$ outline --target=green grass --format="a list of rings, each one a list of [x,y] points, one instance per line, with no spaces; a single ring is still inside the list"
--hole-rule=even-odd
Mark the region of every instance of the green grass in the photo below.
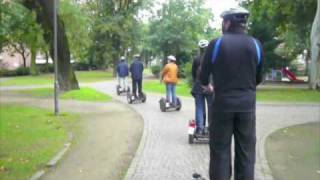
[[[282,89],[259,89],[257,92],[257,101],[262,102],[315,102],[319,103],[320,101],[320,92],[318,91],[314,91],[303,89],[286,88]],[[159,93],[164,94],[165,92],[165,84],[160,84],[160,82],[156,80],[149,80],[151,81],[146,81],[143,86],[143,87],[145,91]],[[191,97],[190,90],[191,92],[191,90],[186,83],[187,82],[182,81],[178,84],[177,89],[177,94],[178,96],[182,96]]]
[[[102,102],[107,102],[111,100],[112,99],[111,97],[107,95],[97,91],[91,88],[83,87],[79,90],[74,90],[70,91],[60,94],[60,98],[63,99],[69,99],[83,101]],[[53,97],[54,93],[54,90],[51,88],[38,88],[29,90],[25,90],[13,91],[20,94],[30,95],[36,97],[46,98],[50,98]]]
[[[146,81],[145,81],[143,85],[143,90],[150,92],[161,93],[161,94],[165,94],[166,90],[165,85],[164,83],[160,83],[160,81],[158,80],[150,80]],[[176,88],[176,92],[178,96],[191,96],[190,91],[191,91],[187,84],[186,83],[181,81],[182,82],[179,82]]]
[[[0,83],[1,86],[18,86],[37,85],[48,85],[53,84],[53,80],[54,78],[53,74],[43,74],[45,75],[33,76],[28,76],[12,77],[5,81]],[[112,73],[113,72],[97,71],[76,71],[76,76],[79,82],[83,83],[90,82],[95,82],[108,80],[112,78],[113,78]]]
[[[315,123],[310,123],[301,125],[293,126],[287,128],[281,129],[271,134],[267,139],[265,148],[268,161],[270,166],[275,180],[303,180],[301,179],[315,180],[320,178],[320,134],[320,123],[319,122]]]
[[[67,126],[74,123],[77,118],[76,115],[65,114],[57,117],[53,116],[49,111],[44,109],[10,104],[0,104],[0,151],[0,180],[7,180],[28,179],[38,170],[44,167],[47,162],[62,148],[67,139]]]

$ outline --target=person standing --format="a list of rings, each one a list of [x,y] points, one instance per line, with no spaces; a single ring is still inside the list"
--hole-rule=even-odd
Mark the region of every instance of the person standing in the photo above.
[[[129,70],[128,65],[125,60],[125,58],[126,57],[122,56],[121,55],[120,62],[117,66],[117,73],[119,81],[120,82],[118,82],[122,90],[127,91],[128,89],[127,77],[129,74]]]
[[[135,54],[137,55],[134,55],[134,60],[132,64],[130,66],[130,70],[132,81],[132,89],[133,93],[136,98],[138,97],[142,97],[142,83],[144,67],[143,64],[140,59],[140,55],[139,54]],[[137,92],[137,88],[138,90],[138,95]]]
[[[205,133],[204,130],[206,123],[206,119],[210,120],[211,118],[211,113],[206,114],[206,105],[207,103],[208,112],[211,110],[212,92],[207,91],[206,89],[202,88],[200,80],[201,65],[202,65],[205,52],[207,47],[209,43],[207,40],[200,40],[198,44],[199,49],[199,53],[194,59],[192,66],[192,79],[193,81],[191,94],[192,94],[195,100],[195,112],[196,128],[196,132],[194,132],[198,135],[202,135]]]
[[[212,73],[215,95],[212,108],[212,122],[209,126],[210,136],[210,159],[209,172],[210,180],[229,180],[232,174],[231,159],[231,141],[233,135],[235,144],[234,177],[235,180],[254,180],[254,176],[256,135],[256,128],[255,124],[256,116],[256,87],[262,80],[263,52],[260,42],[254,38],[246,34],[246,25],[249,14],[248,10],[240,8],[232,8],[222,13],[221,17],[223,18],[222,29],[223,33],[222,37],[212,40],[208,47],[204,58],[204,62],[200,76],[201,82],[205,88],[210,89],[208,85],[210,76]]]
[[[168,62],[165,66],[162,71],[161,81],[165,81],[164,82],[166,85],[166,98],[167,102],[169,102],[171,106],[176,106],[177,104],[176,89],[176,85],[178,81],[178,67],[176,64],[176,60],[175,56],[171,55],[167,57]]]

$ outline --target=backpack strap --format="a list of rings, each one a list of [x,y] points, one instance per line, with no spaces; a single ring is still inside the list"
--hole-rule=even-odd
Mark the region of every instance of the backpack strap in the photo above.
[[[261,63],[261,50],[259,45],[256,39],[252,38],[256,48],[258,61],[258,65],[262,64]]]
[[[212,64],[214,64],[214,62],[215,62],[218,55],[219,51],[221,45],[222,37],[219,37],[216,41],[214,45],[212,59]]]

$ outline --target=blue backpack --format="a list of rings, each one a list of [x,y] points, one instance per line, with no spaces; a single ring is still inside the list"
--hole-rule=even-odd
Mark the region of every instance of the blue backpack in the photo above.
[[[215,62],[218,55],[219,51],[221,45],[222,37],[221,37],[217,39],[214,45],[213,52],[212,60],[212,64],[214,64],[214,62]],[[256,39],[252,38],[253,41],[255,45],[257,53],[258,65],[262,64],[261,63],[261,50]]]

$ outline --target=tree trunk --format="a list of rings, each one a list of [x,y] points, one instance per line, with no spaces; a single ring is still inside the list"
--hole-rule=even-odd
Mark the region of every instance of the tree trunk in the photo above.
[[[36,52],[37,52],[35,48],[32,47],[31,50],[31,58],[30,71],[31,75],[39,75],[39,73],[38,69],[36,65]]]
[[[21,55],[23,59],[23,67],[26,68],[27,67],[26,62],[26,58],[24,53],[21,54]]]
[[[45,51],[45,57],[46,61],[45,66],[45,72],[49,72],[49,55],[47,51]]]
[[[318,0],[318,6],[317,11],[313,24],[311,34],[311,55],[310,74],[309,87],[312,89],[319,89],[320,87],[320,0]]]
[[[75,89],[79,89],[79,85],[74,72],[71,65],[70,60],[70,54],[68,42],[63,22],[58,15],[58,24],[57,28],[58,34],[58,79],[60,90],[67,91]],[[54,25],[53,18],[54,13],[53,8],[54,0],[24,0],[23,3],[24,6],[31,10],[35,10],[37,15],[37,22],[41,25],[44,30],[44,38],[46,42],[50,45],[50,51],[51,57],[55,57],[53,55],[54,44],[53,46],[53,29]]]

